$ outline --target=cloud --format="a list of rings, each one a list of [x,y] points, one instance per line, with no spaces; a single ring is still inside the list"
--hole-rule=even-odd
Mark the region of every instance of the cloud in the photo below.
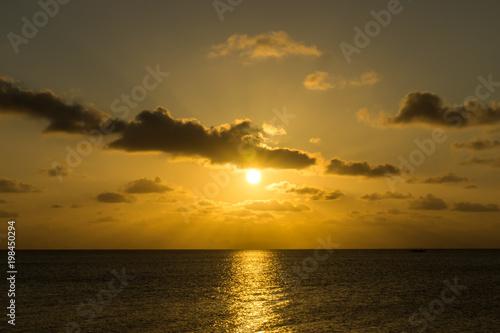
[[[424,197],[422,196],[417,199],[410,202],[410,209],[421,210],[442,210],[447,208],[449,206],[442,199],[435,197],[431,194],[428,194],[428,195]]]
[[[368,123],[372,120],[371,119],[370,113],[367,108],[361,108],[356,114],[357,119],[359,122]]]
[[[372,85],[380,81],[380,79],[379,74],[372,70],[368,72],[362,73],[359,79],[358,78],[352,79],[349,83],[350,85],[355,86],[359,86]]]
[[[56,177],[60,176],[65,177],[70,175],[70,170],[68,167],[61,165],[59,165],[52,168],[46,169],[42,169],[41,171],[51,177]]]
[[[55,204],[50,207],[52,208],[63,208],[63,206],[58,204]]]
[[[467,142],[453,142],[452,147],[459,150],[480,151],[498,148],[500,147],[500,141],[498,140],[491,140],[479,138],[474,138]]]
[[[454,203],[452,210],[454,211],[469,212],[496,212],[500,211],[499,206],[495,204],[484,204],[465,202],[457,202],[459,203]]]
[[[109,115],[91,106],[88,106],[77,103],[69,104],[60,96],[47,89],[36,91],[24,89],[15,82],[4,77],[0,77],[0,114],[18,114],[46,120],[50,122],[43,132],[53,132],[80,133],[84,130],[100,129],[98,128],[107,121],[118,129],[124,128],[125,122],[115,119],[111,120]]]
[[[0,204],[4,204],[8,202],[7,201],[3,199],[0,199]]]
[[[470,185],[463,187],[466,189],[477,189],[478,187],[479,186],[472,184],[474,185]]]
[[[380,165],[374,165],[367,162],[353,161],[344,161],[337,158],[333,158],[329,163],[326,168],[326,173],[329,174],[341,175],[354,176],[377,177],[382,177],[388,174],[399,174],[400,170],[394,165],[388,163]]]
[[[307,75],[303,82],[304,88],[311,90],[326,90],[338,87],[332,82],[333,80],[327,72],[321,71],[316,71],[308,75]]]
[[[93,223],[97,223],[110,222],[114,222],[118,221],[118,220],[111,216],[107,216],[100,218],[89,222]]]
[[[462,177],[450,172],[449,173],[442,175],[435,176],[422,179],[418,179],[414,177],[407,179],[406,183],[413,184],[419,183],[428,184],[435,184],[454,183],[467,182],[470,180],[466,177]]]
[[[320,144],[322,140],[320,139],[322,138],[316,137],[312,137],[314,138],[310,138],[309,141],[311,143],[316,144]]]
[[[9,179],[4,178],[0,179],[0,193],[36,193],[41,191],[41,189],[34,186],[33,185],[24,183],[20,181],[13,179]]]
[[[303,204],[299,204],[295,205],[288,201],[268,200],[247,200],[242,203],[238,204],[242,207],[247,209],[261,211],[277,211],[286,212],[284,211],[294,212],[311,211],[311,208]]]
[[[463,104],[453,106],[445,104],[440,97],[433,93],[429,92],[412,92],[405,96],[401,102],[399,110],[396,116],[392,117],[385,117],[385,125],[410,125],[415,124],[428,125],[432,126],[437,125],[449,127],[490,125],[500,122],[500,107],[497,105],[486,106],[479,101],[468,101]]]
[[[320,56],[321,53],[316,46],[307,46],[300,42],[294,41],[285,31],[273,31],[250,37],[245,34],[234,34],[229,37],[226,42],[212,46],[208,55],[210,58],[230,55],[235,54],[239,56],[245,64],[250,64],[256,61],[263,60],[269,58],[281,58],[288,55],[307,55]]]
[[[124,192],[129,193],[163,193],[169,191],[173,191],[174,189],[165,185],[161,184],[163,180],[159,177],[155,177],[154,179],[150,179],[144,178],[135,180],[128,183],[125,188]]]
[[[0,210],[0,218],[12,218],[17,217],[19,216],[17,212],[11,212]]]
[[[412,198],[412,194],[410,193],[404,194],[397,192],[392,192],[388,191],[385,193],[376,193],[366,194],[361,197],[361,199],[366,200],[372,201],[388,199],[405,199]]]
[[[489,157],[481,158],[473,157],[459,163],[459,165],[465,166],[472,165],[482,165],[496,168],[500,168],[500,156],[495,156],[497,157]]]
[[[154,111],[144,111],[137,115],[135,121],[130,122],[119,138],[109,144],[109,148],[120,149],[130,152],[149,151],[167,152],[175,156],[184,156],[208,159],[213,164],[221,164],[230,163],[240,167],[254,167],[284,169],[303,169],[315,164],[316,159],[306,152],[287,148],[272,148],[264,144],[264,135],[262,129],[253,126],[249,120],[240,120],[230,124],[225,124],[215,127],[207,128],[195,119],[174,119],[167,110],[158,106]]]
[[[276,127],[268,123],[264,122],[262,126],[262,130],[267,134],[272,135],[270,136],[281,135],[286,135],[286,133],[285,129],[280,127]]]
[[[135,198],[132,196],[130,196],[115,192],[107,192],[107,191],[99,194],[96,198],[97,201],[105,203],[125,203],[123,202],[129,203],[135,201]]]
[[[298,185],[289,183],[285,181],[284,182],[276,183],[267,186],[266,190],[275,192],[283,194],[292,194],[296,195],[303,196],[310,200],[335,200],[339,199],[345,195],[340,190],[330,191],[317,187],[310,186],[304,185]]]
[[[356,87],[368,85],[372,85],[380,81],[379,75],[373,71],[362,73],[360,77],[348,80],[341,76],[335,76],[331,75],[327,72],[323,71],[316,71],[312,73],[307,75],[303,82],[304,87],[310,90],[327,90],[336,88],[341,89],[347,86],[354,86]]]

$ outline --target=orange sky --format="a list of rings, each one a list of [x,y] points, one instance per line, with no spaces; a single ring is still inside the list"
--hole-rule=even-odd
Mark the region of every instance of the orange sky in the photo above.
[[[329,238],[341,248],[497,248],[499,243],[500,93],[499,47],[486,31],[498,31],[498,4],[486,2],[481,6],[459,2],[453,4],[377,1],[355,5],[350,2],[286,2],[244,1],[232,7],[214,7],[211,2],[195,5],[141,1],[124,4],[118,1],[104,8],[93,2],[63,4],[52,18],[36,27],[36,34],[27,36],[22,17],[31,18],[42,9],[37,3],[14,3],[1,15],[0,26],[5,36],[0,53],[0,156],[0,219],[16,219],[18,248],[28,249],[84,249],[315,248],[320,240]],[[251,184],[247,178],[248,170],[257,170],[261,180]],[[0,246],[6,246],[0,233]]]

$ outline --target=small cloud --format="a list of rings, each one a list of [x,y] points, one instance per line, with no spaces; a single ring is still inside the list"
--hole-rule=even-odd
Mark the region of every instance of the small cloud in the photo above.
[[[473,157],[459,163],[459,165],[465,166],[474,165],[482,165],[491,167],[496,168],[500,168],[500,156],[495,157],[479,158]]]
[[[304,196],[310,200],[335,200],[339,199],[345,195],[340,190],[331,191],[316,187],[304,185],[298,185],[289,183],[285,181],[286,182],[274,183],[266,187],[266,190],[275,192],[283,194],[292,194],[300,196]]]
[[[66,177],[70,175],[70,170],[68,167],[61,164],[54,167],[47,169],[43,169],[39,170],[51,177],[57,177],[61,176],[62,177]]]
[[[388,174],[399,174],[400,172],[399,168],[396,166],[388,163],[380,165],[374,165],[367,162],[357,161],[344,161],[338,158],[333,158],[329,163],[326,168],[326,174],[354,176],[377,177],[382,177]]]
[[[303,82],[304,87],[310,90],[327,90],[336,88],[341,90],[347,86],[352,86],[357,87],[361,86],[372,85],[380,81],[379,75],[376,72],[372,71],[364,73],[358,78],[347,80],[341,76],[335,76],[331,75],[327,72],[323,71],[316,71],[312,73],[307,75]]]
[[[316,71],[308,75],[307,75],[303,82],[304,88],[311,90],[326,90],[338,87],[331,81],[333,81],[329,74],[323,71]],[[344,83],[342,87],[346,84]]]
[[[412,194],[410,193],[404,194],[397,192],[392,192],[388,191],[385,193],[376,193],[366,194],[361,197],[361,199],[365,200],[374,201],[388,199],[405,199],[412,198]]]
[[[30,184],[27,184],[17,180],[13,179],[8,179],[2,178],[4,179],[0,179],[0,192],[3,193],[36,193],[41,192],[41,189],[34,186]]]
[[[100,218],[89,222],[93,223],[97,223],[110,222],[117,222],[118,220],[111,216],[107,216]]]
[[[369,112],[367,108],[361,108],[356,114],[358,121],[365,123],[370,123],[371,119],[370,113]]]
[[[162,184],[162,179],[159,177],[155,177],[154,179],[150,179],[144,178],[132,181],[127,184],[124,192],[137,194],[140,193],[163,193],[168,191],[172,191],[175,189]]]
[[[170,203],[174,203],[179,202],[179,200],[174,198],[161,197],[157,199],[156,199],[150,202],[163,203],[167,204]]]
[[[361,74],[360,78],[356,78],[350,81],[349,84],[353,86],[359,86],[372,85],[380,81],[380,77],[379,74],[372,70],[373,71],[366,72],[362,74]]]
[[[428,194],[428,195],[424,197],[422,196],[417,199],[410,202],[410,209],[421,210],[442,210],[447,208],[449,206],[442,199],[435,197],[431,194]]]
[[[495,149],[500,147],[500,141],[498,140],[491,140],[479,138],[474,138],[467,142],[454,142],[452,145],[453,148],[459,150],[479,151]]]
[[[305,55],[320,56],[321,53],[316,46],[306,46],[304,43],[293,40],[285,31],[273,31],[249,37],[247,34],[234,34],[229,37],[226,42],[217,45],[213,45],[208,55],[209,58],[224,56],[235,54],[241,58],[244,64],[251,64],[257,61],[264,60],[268,58],[275,58],[279,59],[285,56],[292,55]]]
[[[422,179],[418,179],[414,177],[408,178],[406,182],[410,184],[422,183],[423,184],[437,184],[454,183],[467,182],[470,180],[466,177],[462,177],[450,172],[449,173],[442,175],[435,176]]]
[[[132,196],[124,195],[120,193],[114,192],[103,192],[98,195],[97,194],[96,200],[100,202],[107,203],[125,203],[123,202],[129,203],[135,201],[135,198]]]
[[[8,202],[7,201],[2,199],[0,199],[0,204],[4,204]]]
[[[468,189],[477,189],[478,187],[478,186],[473,184],[471,185],[466,186],[463,188]]]
[[[58,204],[55,204],[50,207],[52,208],[63,208],[63,206]]]
[[[314,138],[310,138],[309,141],[310,143],[315,144],[320,144],[322,142],[321,138],[317,137],[312,137]]]
[[[12,212],[0,210],[0,218],[12,218],[17,217],[19,216],[17,212]]]
[[[261,211],[285,211],[294,212],[311,211],[311,208],[303,204],[299,204],[295,205],[288,201],[268,200],[248,200],[238,205],[240,205],[247,209]]]
[[[284,128],[276,127],[268,123],[264,122],[262,126],[263,131],[267,134],[270,135],[274,136],[279,135],[286,135],[286,132]]]
[[[484,204],[465,202],[457,202],[459,203],[454,203],[452,210],[454,211],[469,212],[496,212],[500,211],[500,210],[497,204]]]

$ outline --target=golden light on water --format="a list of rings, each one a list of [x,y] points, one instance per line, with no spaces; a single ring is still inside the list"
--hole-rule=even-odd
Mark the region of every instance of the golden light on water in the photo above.
[[[259,182],[261,178],[260,172],[254,169],[251,170],[246,173],[246,177],[249,183],[255,184]]]
[[[270,251],[239,251],[232,257],[232,279],[230,283],[230,292],[232,296],[232,309],[233,314],[232,325],[235,332],[245,333],[266,331],[266,328],[271,327],[282,320],[280,308],[284,306],[287,301],[283,298],[284,288],[281,277],[279,273],[282,269],[276,254]]]

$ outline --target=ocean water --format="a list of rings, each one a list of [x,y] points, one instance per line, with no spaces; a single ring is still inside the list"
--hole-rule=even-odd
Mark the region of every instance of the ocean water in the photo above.
[[[417,254],[406,250],[339,250],[315,252],[311,250],[206,250],[166,250],[162,251],[17,251],[18,273],[16,303],[16,328],[7,327],[6,332],[374,332],[500,332],[500,250],[430,250]]]

